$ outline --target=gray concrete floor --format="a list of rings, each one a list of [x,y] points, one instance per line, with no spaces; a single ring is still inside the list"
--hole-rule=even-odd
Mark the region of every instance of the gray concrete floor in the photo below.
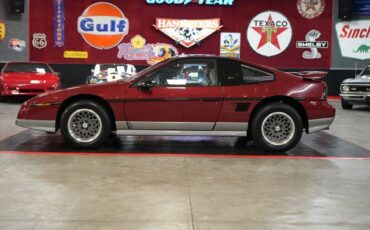
[[[200,229],[237,229],[285,229],[314,230],[370,229],[370,160],[318,159],[216,158],[176,156],[170,157],[152,156],[130,157],[126,156],[62,155],[20,155],[0,153],[0,229],[145,229]],[[346,111],[338,110],[338,116],[329,133],[349,140],[353,143],[369,148],[369,109]],[[0,107],[0,138],[5,138],[22,130],[14,126],[15,111],[20,107],[16,104],[2,103]]]
[[[354,109],[350,110],[343,110],[340,105],[340,101],[330,101],[336,108],[336,117],[329,131],[324,131],[326,132],[360,146],[366,148],[370,150],[370,107],[362,106],[354,106]]]
[[[0,103],[0,140],[4,139],[10,136],[18,133],[26,129],[19,127],[15,125],[15,120],[17,116],[20,107],[20,103]]]

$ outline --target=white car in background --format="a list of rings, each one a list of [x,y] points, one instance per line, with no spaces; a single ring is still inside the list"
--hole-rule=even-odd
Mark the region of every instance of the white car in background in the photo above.
[[[89,84],[101,83],[106,82],[110,82],[126,78],[135,74],[136,74],[136,67],[130,64],[118,64],[108,63],[106,64],[96,64],[94,68],[94,69],[91,70],[92,75],[91,75],[86,78],[86,83]]]
[[[354,78],[349,78],[344,80],[341,85],[340,88],[341,104],[343,109],[352,109],[353,105],[370,105],[370,66],[366,66],[361,72],[361,73]]]

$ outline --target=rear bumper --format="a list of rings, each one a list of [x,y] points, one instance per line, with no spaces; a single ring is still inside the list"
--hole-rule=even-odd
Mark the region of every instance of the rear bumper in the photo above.
[[[334,117],[328,117],[330,118],[313,119],[308,121],[308,133],[312,133],[327,129],[329,129],[330,126],[334,120]]]
[[[328,129],[332,123],[335,117],[335,108],[331,105],[325,100],[321,100],[323,101],[301,101],[301,102],[304,106],[307,113],[307,124],[306,131],[307,133],[311,133],[318,132],[318,131]]]
[[[15,123],[16,125],[21,127],[33,129],[41,131],[51,132],[55,132],[55,121],[49,120],[35,120],[21,119],[17,119]]]

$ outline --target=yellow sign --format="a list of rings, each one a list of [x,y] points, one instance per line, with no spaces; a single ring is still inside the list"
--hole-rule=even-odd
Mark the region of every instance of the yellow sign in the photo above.
[[[64,55],[63,53],[64,58],[68,58],[83,59],[87,59],[88,57],[88,52],[86,51],[64,51]]]
[[[4,39],[5,37],[6,32],[5,25],[1,20],[0,23],[0,41]]]
[[[146,42],[146,41],[141,35],[138,35],[134,36],[131,40],[132,47],[135,49],[142,49],[144,46]]]

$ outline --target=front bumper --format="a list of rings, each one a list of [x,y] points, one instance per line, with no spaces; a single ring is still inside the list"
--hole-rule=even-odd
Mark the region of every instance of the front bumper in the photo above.
[[[344,93],[340,94],[340,95],[344,101],[355,103],[366,104],[370,104],[370,92],[366,92],[362,93],[356,92],[358,93]]]
[[[33,129],[41,131],[51,132],[55,132],[55,121],[49,120],[35,120],[21,119],[17,119],[15,123],[16,125],[21,127]]]
[[[6,88],[5,86],[2,92],[2,96],[35,96],[39,94],[52,90],[56,88],[52,86],[43,86],[39,87],[31,86],[33,87],[21,86],[7,86]]]
[[[39,106],[34,106],[35,98],[31,98],[31,99],[23,103],[18,113],[17,118],[15,124],[18,126],[38,130],[49,132],[56,132],[57,129],[56,122],[57,113],[59,108],[59,104],[52,104],[50,103]]]

